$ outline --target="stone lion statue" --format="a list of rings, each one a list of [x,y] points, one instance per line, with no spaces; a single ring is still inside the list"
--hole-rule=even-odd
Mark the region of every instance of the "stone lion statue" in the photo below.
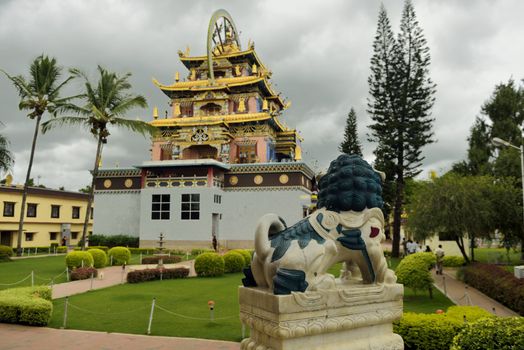
[[[318,210],[289,228],[277,214],[266,214],[258,222],[255,234],[255,251],[250,268],[243,270],[246,276],[243,280],[244,286],[268,287],[275,294],[333,289],[340,285],[384,283],[395,283],[396,279],[394,272],[388,269],[381,245],[384,238],[384,219],[382,211],[383,202],[382,198],[381,175],[359,156],[345,154],[332,161],[327,173],[319,180]],[[334,264],[339,262],[344,262],[340,279],[336,279],[326,271]]]

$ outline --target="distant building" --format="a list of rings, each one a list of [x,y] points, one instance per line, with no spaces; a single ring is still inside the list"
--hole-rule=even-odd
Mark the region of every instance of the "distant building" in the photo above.
[[[81,238],[83,226],[88,199],[88,195],[83,193],[36,187],[30,187],[28,191],[22,241],[22,247],[48,247],[53,243],[61,244],[62,237],[66,237],[67,245],[76,245]],[[18,227],[23,191],[22,187],[0,185],[0,204],[2,208],[0,219],[0,244],[13,247],[17,247]],[[88,232],[92,232],[92,220],[90,220]]]
[[[151,123],[160,129],[160,134],[152,140],[151,160],[131,168],[101,169],[96,180],[95,193],[96,206],[94,232],[98,234],[130,234],[140,237],[140,246],[154,247],[161,231],[166,237],[168,247],[210,247],[213,235],[217,237],[220,245],[228,247],[251,247],[256,222],[261,215],[271,212],[277,213],[291,225],[309,213],[314,172],[302,160],[301,139],[296,130],[288,127],[281,121],[281,114],[290,105],[273,88],[270,81],[271,71],[260,61],[252,42],[242,51],[236,29],[230,15],[222,10],[215,13],[211,19],[208,41],[208,56],[190,56],[188,49],[178,55],[188,71],[186,78],[181,80],[177,71],[173,84],[162,85],[154,79],[154,83],[169,99],[170,110],[162,119],[155,106]]]

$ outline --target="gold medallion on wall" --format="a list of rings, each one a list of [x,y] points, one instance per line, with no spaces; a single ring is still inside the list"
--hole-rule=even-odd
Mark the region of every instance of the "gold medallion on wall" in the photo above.
[[[104,188],[110,188],[112,184],[112,181],[110,179],[106,179],[103,183]]]
[[[238,177],[236,176],[231,176],[229,179],[229,183],[234,186],[235,185],[239,184],[238,183]]]
[[[131,188],[133,184],[133,183],[132,179],[129,179],[129,178],[125,180],[124,185],[127,188]]]
[[[254,182],[257,186],[258,185],[262,184],[263,180],[263,177],[260,175],[256,175],[254,178]]]
[[[279,182],[282,184],[286,184],[288,183],[289,179],[288,175],[284,174],[281,174],[279,178]]]

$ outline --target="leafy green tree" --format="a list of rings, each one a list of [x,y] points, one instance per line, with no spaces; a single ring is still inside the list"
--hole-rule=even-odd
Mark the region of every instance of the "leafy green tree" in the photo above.
[[[522,207],[519,199],[520,193],[509,180],[501,181],[489,176],[461,176],[451,172],[442,177],[430,182],[423,182],[416,189],[408,208],[407,230],[415,235],[415,239],[425,239],[438,234],[455,240],[465,260],[469,262],[470,260],[466,253],[467,248],[464,244],[464,238],[468,237],[472,240],[476,238],[489,238],[498,228],[508,240],[519,235],[522,228]]]
[[[10,169],[14,162],[13,156],[8,147],[9,147],[9,142],[7,138],[3,135],[0,134],[0,171],[7,171]],[[0,126],[4,125],[0,121]]]
[[[106,143],[109,134],[108,125],[125,128],[143,135],[153,135],[158,129],[143,121],[126,119],[125,114],[134,108],[147,106],[146,99],[142,96],[129,93],[132,87],[128,80],[132,73],[118,75],[98,66],[98,82],[95,84],[90,81],[86,74],[77,69],[70,70],[73,75],[84,80],[85,91],[81,96],[86,103],[82,106],[70,105],[64,106],[63,111],[73,113],[77,116],[65,116],[49,120],[42,125],[44,132],[60,125],[85,126],[97,140],[97,145],[88,202],[81,240],[85,242],[88,224],[94,195],[95,181],[97,177],[102,151],[102,145]],[[85,249],[84,243],[81,249]]]
[[[87,185],[83,188],[79,189],[79,192],[88,194],[91,193],[91,186],[89,185]]]
[[[374,123],[370,125],[371,133],[370,141],[378,143],[375,154],[391,167],[393,175],[392,180],[395,181],[393,204],[393,236],[392,255],[397,258],[399,253],[401,217],[404,200],[405,181],[420,173],[420,165],[424,158],[421,153],[422,147],[433,142],[432,124],[434,120],[429,114],[434,103],[435,85],[428,76],[430,60],[429,49],[416,17],[412,2],[407,0],[404,5],[398,38],[395,40],[385,8],[380,7],[377,32],[373,45],[374,53],[371,60],[371,74],[368,80],[370,97],[368,101],[368,110]]]
[[[344,140],[342,142],[339,146],[339,151],[349,155],[354,154],[358,155],[362,157],[362,149],[361,144],[358,138],[357,127],[357,118],[355,110],[352,107],[346,119],[346,124],[344,136]]]
[[[452,171],[465,176],[470,175],[490,175],[492,172],[492,167],[490,160],[493,152],[491,144],[491,129],[484,119],[477,117],[470,131],[470,135],[468,138],[468,143],[467,160],[453,164]]]
[[[22,252],[21,242],[23,229],[28,185],[30,180],[37,138],[42,117],[46,112],[56,116],[57,111],[63,106],[68,104],[73,97],[60,98],[60,93],[62,89],[73,77],[69,77],[60,83],[61,69],[57,64],[56,59],[41,55],[36,58],[30,65],[29,77],[20,76],[12,76],[2,70],[2,71],[13,84],[17,90],[20,97],[19,109],[31,111],[27,115],[30,119],[35,121],[35,125],[26,177],[22,194],[22,199],[17,240],[17,255],[20,256]]]

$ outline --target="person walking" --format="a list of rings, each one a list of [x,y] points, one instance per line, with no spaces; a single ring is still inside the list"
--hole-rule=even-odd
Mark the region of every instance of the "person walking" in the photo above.
[[[442,250],[442,245],[439,245],[437,249],[435,249],[436,263],[436,273],[442,275],[443,263],[443,259],[445,255],[445,253],[443,249]]]

